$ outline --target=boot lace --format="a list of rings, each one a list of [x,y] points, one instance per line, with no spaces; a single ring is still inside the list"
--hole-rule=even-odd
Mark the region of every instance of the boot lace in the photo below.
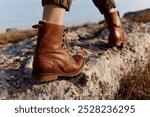
[[[71,48],[69,44],[70,43],[68,38],[67,37],[66,32],[66,28],[64,29],[63,38],[63,46],[62,44],[63,48],[67,49],[67,51],[71,52],[72,49]]]
[[[70,53],[71,52],[71,48],[69,44],[70,43],[67,37],[66,32],[66,28],[65,28],[63,33],[63,37],[62,42],[63,40],[62,47],[68,51]],[[33,28],[38,29],[42,28],[42,24],[36,24],[31,27]]]

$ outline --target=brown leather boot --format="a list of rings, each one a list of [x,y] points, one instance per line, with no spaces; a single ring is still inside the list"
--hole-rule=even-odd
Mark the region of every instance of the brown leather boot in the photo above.
[[[64,27],[63,25],[59,25],[43,22],[45,21],[41,21],[36,25],[32,27],[35,28],[39,28],[38,35],[38,37],[36,49],[33,62],[33,71],[32,75],[34,79],[39,80],[49,80],[49,81],[58,79],[58,76],[75,76],[79,74],[84,64],[83,57],[80,55],[75,55],[72,57],[71,57],[66,49],[62,48],[62,39],[63,35]]]
[[[121,21],[119,16],[119,12],[115,11],[117,12],[107,13],[104,14],[104,15],[107,25],[109,32],[108,45],[112,47],[114,46],[118,47],[123,46],[123,43],[124,45],[127,41],[127,36],[125,31],[123,27],[122,26]]]

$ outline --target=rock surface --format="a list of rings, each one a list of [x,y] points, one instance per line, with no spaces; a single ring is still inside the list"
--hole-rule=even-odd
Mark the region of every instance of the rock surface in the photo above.
[[[101,29],[101,24],[88,24],[74,28],[67,28],[66,33],[66,38],[68,38],[72,54],[79,52],[84,53],[86,63],[83,70],[81,74],[76,77],[72,78],[60,78],[59,80],[51,82],[42,82],[31,80],[32,64],[34,50],[36,43],[36,37],[20,42],[13,44],[2,45],[0,51],[0,99],[65,99],[150,99],[150,34],[150,22],[141,23],[131,22],[126,22],[124,26],[128,35],[129,42],[122,48],[124,49],[110,48],[106,46],[108,35],[107,29]]]
[[[147,9],[133,12],[129,12],[124,14],[124,18],[128,19],[128,21],[134,22],[132,21],[137,22],[146,22],[150,21],[150,8]]]

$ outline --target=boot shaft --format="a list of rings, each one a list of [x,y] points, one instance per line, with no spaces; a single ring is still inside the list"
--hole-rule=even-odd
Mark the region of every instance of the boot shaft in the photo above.
[[[117,12],[108,13],[104,14],[105,20],[107,24],[108,29],[109,28],[116,27],[121,27],[122,23],[121,25],[121,21],[120,17],[119,12],[115,11]]]
[[[119,12],[115,11],[117,12],[108,13],[104,14],[105,20],[109,31],[109,35],[108,40],[109,41],[108,44],[109,45],[112,47],[113,46],[120,47],[127,42],[127,38],[126,33],[122,25],[121,20],[119,14]]]
[[[46,52],[53,50],[62,48],[62,39],[64,30],[64,26],[63,25],[59,25],[50,23],[47,23],[43,21],[39,21],[39,24],[32,27],[35,27],[39,28],[38,31],[38,37],[37,42],[36,51],[40,51],[45,53]]]

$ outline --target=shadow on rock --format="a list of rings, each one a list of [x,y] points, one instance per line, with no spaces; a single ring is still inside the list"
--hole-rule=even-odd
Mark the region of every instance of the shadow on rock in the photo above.
[[[88,76],[83,73],[80,73],[79,75],[72,77],[59,77],[59,80],[66,80],[71,82],[78,87],[82,87],[87,85],[86,84],[88,80]]]

